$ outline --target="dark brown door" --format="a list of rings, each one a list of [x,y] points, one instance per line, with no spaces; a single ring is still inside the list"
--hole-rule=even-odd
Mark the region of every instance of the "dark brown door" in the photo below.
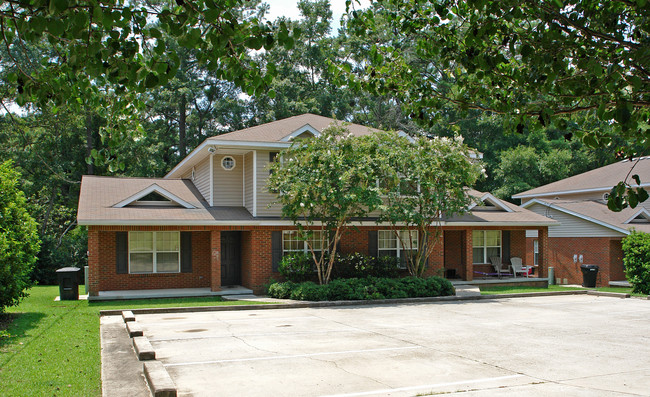
[[[221,284],[224,286],[241,284],[241,232],[221,232]]]
[[[448,278],[462,278],[463,260],[463,235],[462,231],[444,231],[444,265],[446,272],[445,276]]]

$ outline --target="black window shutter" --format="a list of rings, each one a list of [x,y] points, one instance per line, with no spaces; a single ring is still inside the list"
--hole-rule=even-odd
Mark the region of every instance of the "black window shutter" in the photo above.
[[[429,235],[428,233],[426,237],[422,242],[422,248],[421,248],[423,253],[426,254],[426,253],[428,249],[428,239]],[[426,258],[425,267],[427,267],[429,266],[429,257]]]
[[[192,273],[192,232],[180,232],[180,237],[181,273]]]
[[[124,274],[128,273],[128,232],[116,232],[116,274]]]
[[[282,258],[282,231],[271,231],[272,247],[272,271],[276,272],[278,271],[280,262]]]
[[[370,230],[372,231],[368,231],[368,255],[374,257],[378,257],[378,232],[376,231]]]
[[[508,264],[510,263],[510,231],[506,230],[505,230],[503,231],[502,232],[502,258],[503,258],[502,262]]]

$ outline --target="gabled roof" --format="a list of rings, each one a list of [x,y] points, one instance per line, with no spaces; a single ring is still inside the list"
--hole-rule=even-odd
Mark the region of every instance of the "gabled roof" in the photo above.
[[[157,194],[162,197],[168,200],[169,203],[173,205],[178,205],[183,207],[187,209],[192,209],[197,207],[184,200],[155,183],[153,183],[146,188],[123,200],[113,206],[115,208],[121,208],[136,203],[147,196],[153,193]],[[165,204],[164,202],[161,204]]]
[[[641,180],[641,186],[646,187],[650,187],[650,156],[629,160],[625,160],[596,169],[536,188],[513,195],[513,198],[519,198],[544,197],[566,194],[593,192],[607,192],[619,182],[628,177],[627,182],[633,186],[637,185],[628,175],[638,174]]]
[[[629,234],[630,229],[634,229],[645,232],[650,232],[650,223],[646,224],[640,223],[626,223],[635,218],[646,210],[637,208],[633,209],[628,207],[620,212],[614,212],[609,210],[603,202],[592,200],[568,200],[556,199],[552,200],[536,199],[532,199],[521,206],[524,208],[528,208],[536,204],[542,205],[565,213],[624,234]]]
[[[293,138],[307,132],[317,135],[331,125],[338,125],[345,126],[353,135],[358,136],[368,135],[380,130],[356,124],[337,120],[313,114],[308,113],[302,115],[291,117],[244,129],[208,138],[195,149],[170,171],[164,178],[176,178],[182,175],[195,164],[201,161],[209,155],[209,150],[215,147],[226,147],[230,149],[255,149],[280,150],[290,147]]]

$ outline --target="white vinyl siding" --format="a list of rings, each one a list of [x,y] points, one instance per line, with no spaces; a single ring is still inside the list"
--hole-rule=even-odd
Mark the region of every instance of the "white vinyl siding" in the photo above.
[[[214,155],[213,177],[214,179],[213,187],[214,185],[214,206],[236,206],[241,207],[243,200],[243,155],[230,155],[226,153],[218,153]],[[235,160],[236,166],[231,170],[225,170],[221,165],[223,157],[231,157]]]
[[[252,215],[253,211],[253,179],[254,169],[253,158],[253,154],[254,153],[250,152],[244,155],[244,193],[245,191],[244,202],[245,207]]]
[[[549,216],[562,224],[558,226],[549,226],[549,237],[622,237],[624,234],[584,219],[538,204],[532,204],[528,209],[543,216]]]
[[[269,192],[267,187],[267,183],[269,175],[269,155],[270,151],[258,151],[257,154],[257,216],[281,216],[281,206],[278,204],[274,204],[269,209],[269,204],[275,202],[277,199],[277,194]]]
[[[210,173],[209,166],[210,164],[209,157],[196,165],[195,170],[195,177],[194,184],[201,194],[205,200],[209,202],[210,198],[210,183],[209,179]],[[191,176],[191,170],[190,172],[190,178]]]

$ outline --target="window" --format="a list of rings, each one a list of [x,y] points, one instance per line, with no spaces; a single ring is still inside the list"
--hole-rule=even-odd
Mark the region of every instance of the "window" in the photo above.
[[[533,247],[534,261],[534,265],[537,266],[539,265],[539,247],[538,240],[533,240]]]
[[[407,255],[411,249],[413,251],[418,251],[418,231],[414,230],[410,231],[404,230],[396,232],[388,230],[383,231],[378,231],[378,256],[391,256],[399,258],[399,264],[401,268],[405,268]],[[400,238],[395,234],[399,232]]]
[[[311,243],[312,247],[315,252],[323,252],[322,243],[321,239],[322,235],[322,231],[311,231],[308,241],[302,239],[300,233],[297,231],[283,231],[283,255],[298,252],[310,253],[308,242]]]
[[[129,273],[171,273],[180,272],[180,232],[129,232]]]
[[[497,256],[501,258],[501,231],[497,230],[486,230],[488,231],[475,230],[473,233],[473,263],[477,264],[486,263],[491,263],[489,258]]]
[[[229,171],[235,168],[236,163],[234,158],[230,156],[226,156],[222,158],[221,164],[223,169]]]

